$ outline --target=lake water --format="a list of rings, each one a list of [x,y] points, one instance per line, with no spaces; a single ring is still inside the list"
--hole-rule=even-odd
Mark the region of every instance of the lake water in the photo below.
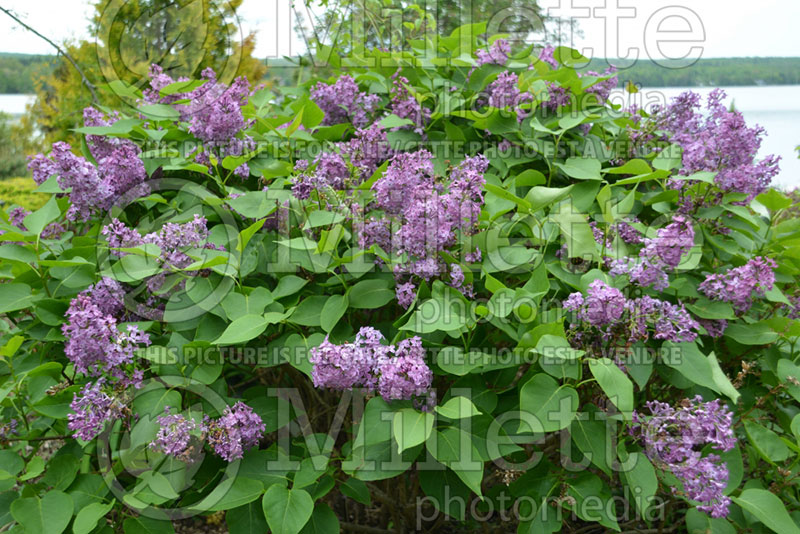
[[[725,102],[728,106],[732,100],[736,108],[743,114],[749,126],[757,124],[765,128],[766,132],[759,154],[762,157],[769,154],[774,154],[782,157],[780,164],[780,174],[773,180],[773,184],[782,188],[800,187],[800,160],[795,149],[800,143],[800,85],[787,85],[785,86],[755,86],[725,87],[728,98]],[[643,88],[638,95],[627,95],[625,99],[632,100],[643,107],[653,103],[663,104],[685,91],[690,90],[700,94],[705,105],[707,95],[714,89],[709,88]],[[614,96],[618,98],[624,98],[619,91]]]
[[[800,143],[800,86],[761,86],[724,88],[729,98],[728,103],[733,100],[736,108],[743,113],[749,125],[758,124],[766,129],[766,135],[762,144],[760,155],[776,154],[782,157],[780,164],[781,172],[772,183],[783,188],[800,187],[800,160],[795,149]],[[686,90],[692,90],[702,95],[704,99],[713,88],[643,88],[638,95],[629,95],[618,90],[611,98],[616,102],[625,99],[646,108],[654,103],[663,104]],[[26,104],[33,101],[33,95],[20,95],[0,94],[0,111],[14,115],[21,115],[25,110]]]

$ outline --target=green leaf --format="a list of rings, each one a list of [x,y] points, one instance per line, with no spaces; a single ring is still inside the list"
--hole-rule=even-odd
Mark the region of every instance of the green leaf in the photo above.
[[[255,501],[242,506],[230,509],[226,513],[226,522],[228,526],[229,534],[264,534],[268,529],[261,503]]]
[[[453,470],[460,479],[474,492],[478,495],[482,495],[481,484],[483,477],[484,467],[483,462],[479,460],[480,456],[473,443],[472,437],[461,429],[456,427],[448,427],[441,430],[436,430],[426,442],[426,447],[436,460]]]
[[[275,300],[295,294],[307,284],[309,281],[291,274],[283,277],[279,279],[277,286],[272,291],[272,295]]]
[[[757,450],[762,457],[769,462],[775,464],[782,462],[790,456],[790,451],[787,446],[775,432],[751,420],[744,420],[744,426],[750,442]]]
[[[364,481],[350,477],[341,484],[340,489],[343,494],[368,507],[371,503],[371,497],[369,489]]]
[[[602,180],[601,169],[601,165],[600,160],[580,157],[578,158],[573,157],[567,159],[565,163],[556,162],[555,166],[561,169],[566,175],[576,179],[585,180]]]
[[[263,227],[264,223],[262,220],[258,220],[240,232],[238,236],[237,245],[236,250],[243,253],[247,245],[255,233],[259,231]]]
[[[23,526],[28,533],[45,534],[61,534],[67,527],[73,515],[73,502],[70,496],[61,491],[53,490],[44,495],[41,499],[36,496],[17,499],[11,505],[11,513],[15,520]]]
[[[95,503],[91,503],[79,511],[74,521],[72,529],[74,534],[87,534],[93,530],[97,525],[98,521],[104,517],[113,507],[113,502],[107,504]]]
[[[26,284],[16,283],[4,283],[0,285],[0,313],[5,313],[22,309],[28,308],[34,300],[31,294],[31,287]]]
[[[461,329],[466,324],[465,309],[461,301],[448,297],[441,297],[429,299],[422,303],[401,329],[413,331],[417,333],[430,333],[439,330],[447,332]]]
[[[368,280],[361,280],[348,291],[348,299],[350,307],[358,309],[374,309],[382,307],[395,299],[395,293],[388,286],[387,281],[379,279],[372,279]]]
[[[263,511],[272,534],[297,534],[309,520],[313,512],[314,506],[313,500],[307,492],[301,489],[289,489],[279,485],[272,485],[265,493],[262,502]]]
[[[340,526],[338,518],[328,504],[319,501],[315,506],[311,517],[301,531],[302,534],[337,534],[340,530]]]
[[[407,449],[423,443],[429,436],[432,430],[434,421],[434,416],[426,412],[422,412],[409,408],[403,408],[394,415],[392,422],[392,431],[398,446],[399,453]]]
[[[605,169],[601,172],[612,174],[621,174],[642,175],[651,172],[652,170],[645,160],[638,159],[631,159],[621,166]]]
[[[555,379],[544,373],[540,373],[535,375],[523,385],[520,391],[520,409],[523,414],[520,426],[520,431],[536,432],[552,432],[565,428],[572,422],[579,404],[577,391],[569,386],[559,386]]]
[[[321,319],[320,310],[323,309],[330,297],[323,295],[313,295],[303,299],[296,308],[289,318],[290,322],[304,326],[321,326]]]
[[[176,109],[169,105],[165,104],[150,104],[146,105],[143,105],[138,108],[145,117],[157,120],[168,120],[175,121],[180,119],[180,113]]]
[[[260,219],[268,215],[277,209],[277,204],[275,199],[270,199],[265,191],[251,191],[236,198],[227,200],[227,204],[235,211],[246,218]]]
[[[320,325],[325,332],[329,333],[335,326],[348,309],[348,297],[345,295],[332,295],[327,300],[320,313]]]
[[[154,519],[146,516],[137,516],[139,517],[128,518],[123,521],[123,529],[126,534],[174,534],[174,530],[171,521]]]
[[[739,497],[732,497],[733,501],[745,510],[749,512],[770,529],[779,534],[800,534],[800,529],[787,511],[784,505],[779,498],[771,492],[761,489],[752,488],[742,491]]]
[[[712,369],[706,356],[700,351],[695,342],[690,342],[676,343],[668,341],[662,345],[661,358],[664,364],[676,370],[687,379],[691,382],[713,390],[719,393],[719,387],[714,380]]]
[[[729,325],[724,332],[724,336],[732,339],[744,345],[766,345],[774,342],[778,339],[779,334],[773,331],[766,323],[743,324],[735,323]]]
[[[262,315],[248,314],[233,321],[217,339],[212,342],[212,344],[219,345],[233,345],[243,343],[259,336],[266,329],[268,322],[266,318]]]
[[[197,510],[214,512],[224,510],[241,506],[257,500],[261,495],[264,489],[263,485],[261,481],[242,477],[238,477],[234,479],[225,479],[214,488],[204,499],[197,503],[192,505],[192,509]]]
[[[634,406],[633,389],[633,384],[626,374],[612,361],[608,358],[599,358],[597,359],[588,359],[590,371],[611,402],[620,410],[627,420],[630,420]]]
[[[379,121],[380,124],[386,129],[391,129],[414,124],[414,122],[408,119],[401,118],[394,114],[391,114]]]
[[[37,235],[39,235],[49,223],[57,219],[61,213],[56,200],[56,196],[51,196],[47,203],[41,208],[25,217],[23,223],[27,229]]]
[[[468,418],[480,414],[480,412],[468,398],[461,396],[457,396],[450,399],[442,405],[436,406],[434,410],[445,417],[454,420]]]
[[[551,219],[560,227],[562,235],[566,243],[568,249],[569,257],[574,258],[583,258],[584,260],[591,261],[595,260],[599,255],[596,242],[591,228],[586,220],[586,216],[578,212],[569,201],[561,204],[558,212],[551,215]]]
[[[563,188],[551,188],[538,186],[534,186],[528,193],[525,198],[531,204],[530,211],[535,212],[559,201],[566,197],[570,192],[574,186],[570,186]]]
[[[643,516],[652,503],[658,487],[658,479],[654,467],[645,455],[637,452],[632,452],[625,461],[626,465],[631,465],[630,469],[624,471],[625,480],[630,489],[636,505],[640,512]]]

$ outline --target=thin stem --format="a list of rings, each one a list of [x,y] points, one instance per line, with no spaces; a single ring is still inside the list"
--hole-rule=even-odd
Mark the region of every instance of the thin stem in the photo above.
[[[93,103],[99,104],[99,100],[95,91],[95,85],[90,81],[74,59],[61,47],[53,41],[44,35],[40,33],[24,22],[12,11],[0,6],[0,10],[11,18],[27,30],[31,32],[45,41],[56,49],[58,53],[66,58],[80,75],[83,83],[87,88],[91,94]]]

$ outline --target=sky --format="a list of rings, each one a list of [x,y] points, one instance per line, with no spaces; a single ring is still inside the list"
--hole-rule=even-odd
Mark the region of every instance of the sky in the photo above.
[[[687,56],[700,57],[800,56],[800,39],[797,34],[800,23],[800,0],[761,0],[756,3],[746,3],[750,8],[738,8],[733,0],[539,0],[554,15],[578,18],[584,37],[575,39],[572,47],[583,51],[585,56],[604,57],[679,58]],[[296,54],[304,50],[303,40],[294,33],[295,19],[290,6],[292,0],[245,0],[239,12],[242,33],[257,32],[256,57],[277,57]],[[88,38],[88,19],[93,10],[90,0],[0,0],[0,6],[16,11],[29,25],[56,41]],[[0,52],[53,53],[52,47],[34,35],[24,30],[4,14],[0,13]]]

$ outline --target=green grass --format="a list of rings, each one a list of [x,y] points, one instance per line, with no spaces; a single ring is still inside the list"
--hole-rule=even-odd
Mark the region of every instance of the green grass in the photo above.
[[[35,210],[42,206],[48,199],[50,195],[32,192],[36,188],[36,184],[31,177],[17,177],[0,180],[0,204],[4,210],[13,205],[18,205],[30,210]]]

